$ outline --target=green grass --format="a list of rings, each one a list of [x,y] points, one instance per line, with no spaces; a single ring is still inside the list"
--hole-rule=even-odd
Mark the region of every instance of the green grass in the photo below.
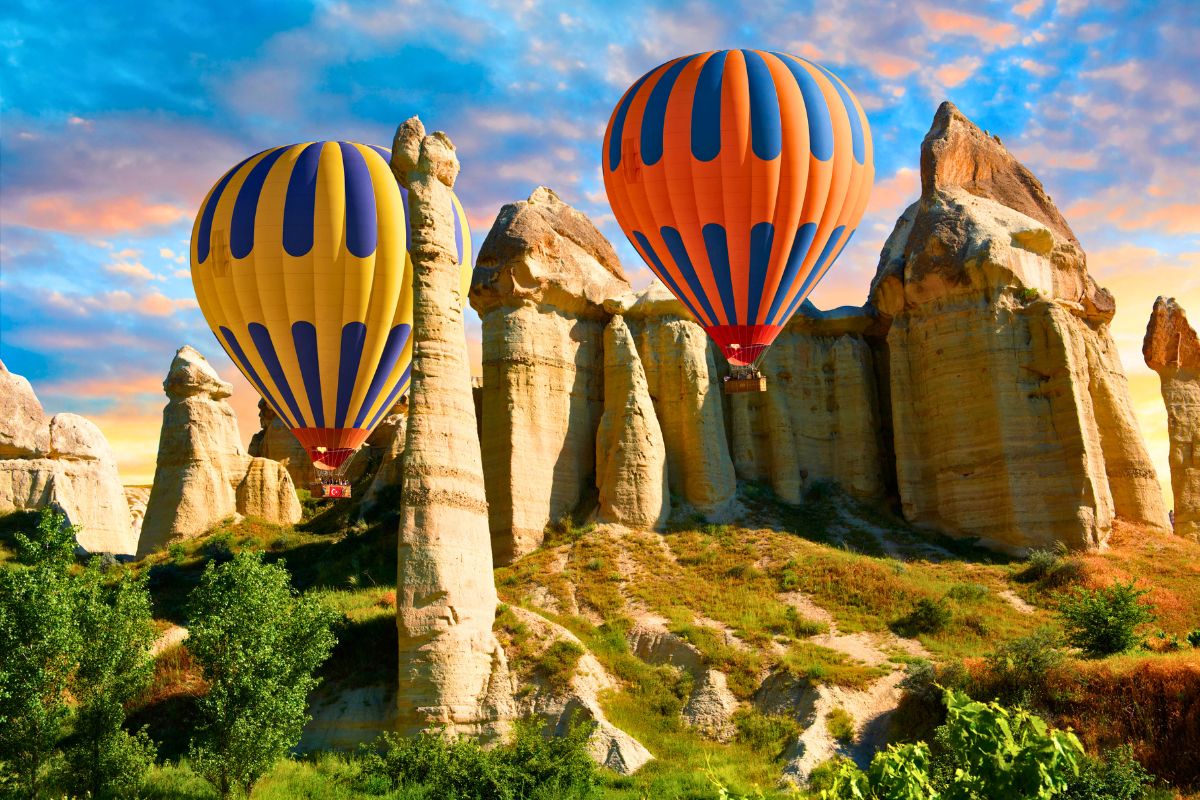
[[[845,709],[838,707],[828,712],[825,719],[826,728],[833,738],[844,743],[851,743],[854,739],[855,735],[853,718]]]

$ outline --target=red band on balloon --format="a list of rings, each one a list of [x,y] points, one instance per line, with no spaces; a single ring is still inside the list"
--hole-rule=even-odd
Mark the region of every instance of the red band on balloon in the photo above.
[[[724,325],[705,328],[706,333],[718,344],[729,363],[736,366],[750,366],[774,340],[782,330],[782,326],[773,325],[735,326]]]

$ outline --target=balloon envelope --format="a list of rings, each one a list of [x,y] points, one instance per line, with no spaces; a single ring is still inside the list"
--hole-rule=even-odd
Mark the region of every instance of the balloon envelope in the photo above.
[[[604,139],[601,170],[613,213],[635,249],[737,366],[755,363],[847,244],[863,214],[874,176],[872,139],[865,113],[845,84],[825,68],[791,55],[753,50],[729,50],[685,56],[662,65],[637,80],[614,109]]]
[[[306,448],[318,469],[335,470],[359,447],[408,387],[412,349],[412,265],[408,253],[407,192],[397,183],[388,164],[389,150],[355,143],[329,141],[276,147],[250,157],[223,175],[203,202],[192,232],[191,272],[199,305],[212,331],[235,364]],[[455,197],[456,244],[462,270],[470,277],[470,239],[464,211]]]

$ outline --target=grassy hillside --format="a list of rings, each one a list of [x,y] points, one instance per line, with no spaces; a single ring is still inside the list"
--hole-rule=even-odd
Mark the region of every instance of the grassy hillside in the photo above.
[[[830,489],[819,489],[799,508],[782,505],[757,486],[743,488],[744,514],[739,525],[713,525],[682,517],[663,535],[564,522],[550,529],[545,546],[495,574],[503,605],[496,624],[518,679],[539,684],[569,680],[579,654],[545,649],[511,609],[525,608],[573,632],[619,684],[600,699],[610,720],[646,745],[657,758],[632,777],[607,776],[606,798],[716,798],[716,781],[738,794],[788,797],[777,787],[787,761],[781,757],[802,726],[756,709],[751,701],[767,676],[784,675],[803,685],[861,689],[898,674],[922,654],[952,673],[975,676],[977,686],[987,686],[988,657],[1008,642],[1060,625],[1054,613],[1059,593],[1072,585],[1097,586],[1131,578],[1149,589],[1158,618],[1145,632],[1151,649],[1101,660],[1068,659],[1049,674],[1046,709],[1059,723],[1073,726],[1093,751],[1130,740],[1143,763],[1176,780],[1197,779],[1177,763],[1200,750],[1200,650],[1172,644],[1200,625],[1200,545],[1119,525],[1107,552],[1077,556],[1043,554],[1037,566],[913,529],[883,509],[861,505]],[[354,523],[354,506],[305,499],[305,520],[292,528],[252,520],[226,525],[130,567],[147,575],[160,626],[185,625],[184,600],[206,565],[249,547],[285,563],[298,589],[319,594],[340,612],[339,644],[322,673],[342,685],[387,683],[396,674],[395,589],[396,519],[390,516]],[[648,663],[630,651],[628,633],[646,623],[663,627],[698,650],[705,665],[724,671],[741,706],[732,740],[721,744],[682,724],[679,712],[692,688],[692,675],[674,667]],[[204,688],[183,643],[160,653],[154,685],[132,711],[134,725],[147,724],[166,759],[179,759],[187,745],[181,735]],[[282,764],[259,785],[253,797],[358,797],[348,786],[354,765],[333,753]],[[208,789],[182,765],[160,767],[155,780],[162,797],[209,797]],[[892,717],[892,735],[903,739],[927,731],[930,721],[903,709]],[[32,515],[17,514],[0,522],[0,561],[8,558],[7,535],[32,523]],[[941,627],[922,624],[920,603],[940,610]]]

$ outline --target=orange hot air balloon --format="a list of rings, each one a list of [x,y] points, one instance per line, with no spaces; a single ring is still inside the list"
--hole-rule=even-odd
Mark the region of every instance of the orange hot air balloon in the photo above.
[[[606,191],[616,219],[639,254],[721,348],[737,378],[752,378],[762,388],[756,368],[770,344],[847,244],[865,210],[874,176],[872,139],[865,113],[846,85],[826,68],[792,55],[754,50],[726,50],[681,57],[660,66],[636,81],[613,110],[603,142],[602,170]]]

